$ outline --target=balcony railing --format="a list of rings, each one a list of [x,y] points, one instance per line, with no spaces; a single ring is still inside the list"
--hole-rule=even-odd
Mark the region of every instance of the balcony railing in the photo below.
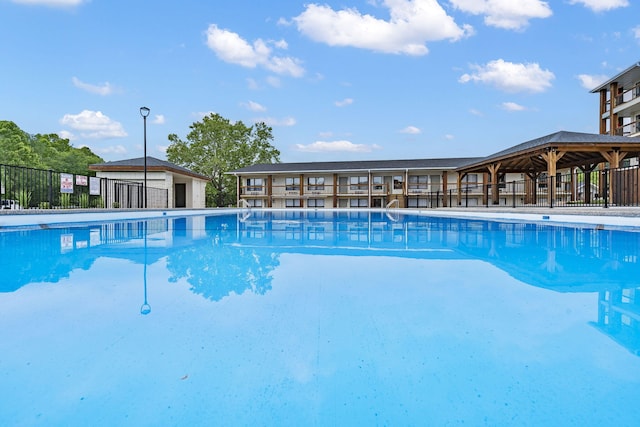
[[[616,96],[615,97],[615,105],[617,106],[627,102],[629,102],[639,97],[640,97],[640,86],[636,86]]]
[[[616,127],[615,134],[618,136],[627,136],[632,135],[638,133],[640,133],[640,123],[639,121],[635,121],[624,125],[617,128]]]

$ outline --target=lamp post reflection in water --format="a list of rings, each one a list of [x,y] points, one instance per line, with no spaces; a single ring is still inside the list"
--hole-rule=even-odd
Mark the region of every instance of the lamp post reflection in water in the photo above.
[[[147,300],[147,223],[145,220],[143,229],[144,235],[144,264],[143,273],[144,295],[144,301],[140,309],[140,313],[145,316],[151,312],[151,308]]]

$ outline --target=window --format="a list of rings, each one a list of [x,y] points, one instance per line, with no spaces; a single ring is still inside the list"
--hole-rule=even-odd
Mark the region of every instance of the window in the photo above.
[[[476,174],[467,174],[462,180],[462,184],[467,184],[463,186],[467,189],[470,189],[477,188],[478,184],[478,175]]]
[[[286,191],[299,191],[300,189],[300,178],[298,177],[288,177],[286,178],[285,179]]]
[[[393,189],[396,190],[403,190],[403,186],[404,180],[403,176],[399,175],[400,176],[394,176],[393,179]]]
[[[254,207],[259,208],[263,207],[263,201],[260,199],[244,199],[248,204],[250,207]]]
[[[308,190],[311,191],[320,191],[324,190],[324,177],[309,177],[307,178],[307,182]]]
[[[350,199],[350,207],[353,208],[364,208],[368,207],[368,199],[364,198],[352,198],[354,199]]]
[[[300,201],[300,199],[286,199],[285,202],[285,206],[288,208],[298,208],[301,206]]]
[[[441,179],[440,175],[430,175],[429,177],[430,181],[431,191],[435,192],[441,189],[440,186]]]
[[[350,187],[350,191],[366,192],[367,190],[368,181],[368,177],[366,176],[350,176],[352,177],[349,177]]]
[[[427,189],[428,187],[428,176],[424,175],[412,175],[408,177],[408,186],[409,190]]]
[[[428,199],[426,198],[409,198],[408,201],[408,207],[411,208],[424,208],[429,207]]]
[[[381,176],[373,176],[372,180],[373,186],[373,190],[378,191],[382,191],[384,188],[383,181],[383,177]]]
[[[307,202],[307,207],[312,208],[324,208],[325,204],[324,201],[325,203],[324,199],[308,199]]]
[[[251,192],[257,192],[262,191],[263,186],[263,182],[264,182],[262,178],[248,178],[246,181],[246,191]]]

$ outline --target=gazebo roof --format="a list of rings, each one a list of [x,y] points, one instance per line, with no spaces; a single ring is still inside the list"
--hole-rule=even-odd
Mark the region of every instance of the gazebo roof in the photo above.
[[[627,156],[638,156],[640,152],[640,137],[631,137],[563,131],[559,131],[536,139],[530,140],[493,154],[474,162],[460,166],[456,171],[465,173],[474,172],[485,172],[489,165],[494,165],[500,163],[500,172],[528,172],[543,171],[547,169],[547,164],[542,155],[546,152],[553,150],[564,153],[557,165],[558,169],[594,164],[608,161],[604,154],[616,151],[627,154]]]

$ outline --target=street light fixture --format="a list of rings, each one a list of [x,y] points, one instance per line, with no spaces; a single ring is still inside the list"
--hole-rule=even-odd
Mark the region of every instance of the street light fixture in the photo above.
[[[147,153],[146,130],[146,120],[151,110],[147,107],[140,107],[140,113],[143,118],[144,126],[144,183],[143,190],[144,194],[143,195],[144,205],[143,205],[146,210],[147,206]]]

